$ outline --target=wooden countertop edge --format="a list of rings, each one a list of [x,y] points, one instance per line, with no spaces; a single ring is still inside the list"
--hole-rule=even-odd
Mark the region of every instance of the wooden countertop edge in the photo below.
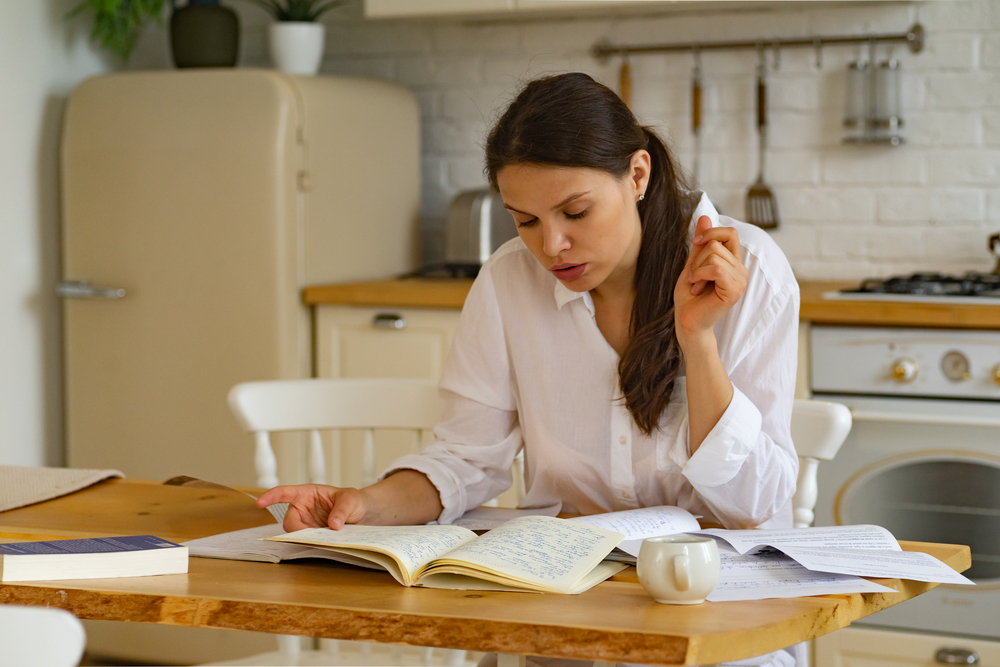
[[[932,327],[970,329],[1000,329],[1000,305],[914,303],[904,302],[836,300],[823,298],[823,293],[856,286],[857,282],[802,281],[800,285],[801,299],[800,320],[821,324],[908,327]],[[461,309],[472,283],[472,279],[428,278],[403,278],[340,284],[310,286],[302,291],[303,302],[308,306],[331,305],[360,306],[390,308],[418,308]]]
[[[484,651],[528,654],[576,659],[638,662],[672,665],[698,665],[734,658],[725,648],[735,643],[763,654],[795,642],[804,630],[816,637],[847,626],[862,613],[870,614],[934,588],[937,584],[893,579],[876,581],[896,589],[897,593],[818,596],[811,599],[820,612],[784,623],[785,627],[762,632],[760,627],[709,636],[704,642],[681,634],[668,635],[638,631],[610,632],[604,629],[507,622],[483,618],[464,618],[460,626],[427,615],[359,609],[338,609],[317,605],[276,603],[272,601],[221,600],[189,595],[146,594],[116,590],[80,590],[77,582],[38,582],[34,585],[14,583],[0,585],[0,603],[44,605],[66,609],[83,618],[258,631],[279,634],[306,634],[310,636]],[[962,572],[972,564],[967,545],[928,545],[952,568]],[[195,569],[219,567],[218,561],[191,559]],[[610,582],[611,587],[629,586],[633,595],[638,584]],[[924,544],[900,542],[905,550],[913,550]],[[787,601],[766,601],[778,605]],[[749,602],[724,604],[753,605]]]
[[[402,278],[385,280],[306,287],[302,293],[303,302],[307,305],[341,305],[398,308],[410,307],[421,308],[461,309],[472,284],[472,279],[430,278]]]

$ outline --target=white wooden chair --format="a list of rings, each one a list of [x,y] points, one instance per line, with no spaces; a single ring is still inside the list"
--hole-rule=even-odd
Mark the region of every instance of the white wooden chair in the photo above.
[[[86,637],[82,624],[75,616],[64,610],[52,608],[16,605],[0,605],[0,667],[21,667],[25,665],[44,665],[48,667],[69,667],[78,665],[84,653]]]
[[[412,432],[411,451],[419,450],[423,432],[432,429],[440,420],[440,404],[436,381],[420,379],[313,379],[240,383],[229,392],[229,405],[240,425],[255,436],[255,468],[260,486],[269,488],[278,485],[277,464],[270,437],[271,432],[308,431],[307,479],[313,483],[337,483],[341,478],[339,452],[335,451],[331,462],[333,469],[329,471],[320,432],[328,430],[363,430],[361,483],[368,484],[375,482],[375,430],[402,430]],[[319,651],[302,651],[300,637],[279,637],[279,651],[225,664],[465,665],[466,652],[426,648],[373,645],[369,643],[321,639]]]
[[[812,526],[818,490],[817,481],[818,465],[821,460],[832,460],[845,440],[852,426],[852,417],[848,407],[838,403],[800,399],[795,399],[793,406],[791,424],[791,434],[800,462],[796,491],[793,500],[794,526],[798,528]]]
[[[820,461],[833,459],[848,435],[852,425],[852,415],[844,404],[804,399],[794,399],[791,423],[791,436],[800,462],[796,491],[793,497],[793,518],[795,529],[812,526],[818,491],[818,466]],[[809,667],[811,641],[798,645],[797,658],[797,667]]]

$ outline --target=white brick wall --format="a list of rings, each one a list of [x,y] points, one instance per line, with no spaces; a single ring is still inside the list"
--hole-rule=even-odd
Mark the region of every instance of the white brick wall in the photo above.
[[[621,43],[761,38],[869,32],[901,32],[919,18],[928,33],[924,52],[914,55],[901,45],[892,49],[902,66],[906,145],[897,148],[844,146],[841,122],[846,64],[858,54],[855,47],[825,47],[818,69],[813,49],[783,50],[769,76],[771,126],[766,176],[778,199],[782,222],[774,236],[801,278],[857,278],[919,270],[992,270],[994,263],[986,247],[986,236],[1000,230],[1000,3],[996,0],[930,0],[920,3],[846,7],[842,6],[579,20],[573,18],[489,23],[451,19],[376,21],[363,19],[360,0],[326,15],[330,30],[323,72],[394,79],[411,87],[419,97],[423,116],[423,214],[425,254],[430,261],[440,255],[440,227],[450,199],[459,190],[483,186],[481,143],[491,121],[523,80],[543,73],[583,70],[616,89],[619,60],[602,64],[589,56],[589,49],[599,38]],[[755,54],[748,51],[703,54],[704,110],[700,183],[726,213],[741,218],[746,189],[757,175],[757,141],[753,116]],[[659,128],[669,138],[686,169],[692,165],[694,142],[690,130],[690,55],[633,56],[633,107],[640,119]],[[240,8],[246,26],[243,64],[265,64],[261,13]]]

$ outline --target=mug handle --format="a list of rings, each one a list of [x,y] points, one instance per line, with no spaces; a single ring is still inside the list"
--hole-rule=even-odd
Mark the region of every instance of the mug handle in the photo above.
[[[679,554],[673,558],[673,566],[676,589],[682,592],[687,591],[690,587],[691,583],[690,579],[689,560],[687,554]]]

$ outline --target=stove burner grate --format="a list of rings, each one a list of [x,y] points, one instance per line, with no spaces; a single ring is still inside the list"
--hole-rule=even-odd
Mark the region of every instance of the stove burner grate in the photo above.
[[[843,291],[853,293],[899,294],[943,296],[978,297],[1000,297],[1000,274],[970,272],[960,276],[952,276],[935,273],[916,273],[909,276],[899,276],[886,279],[865,279],[858,289]]]

